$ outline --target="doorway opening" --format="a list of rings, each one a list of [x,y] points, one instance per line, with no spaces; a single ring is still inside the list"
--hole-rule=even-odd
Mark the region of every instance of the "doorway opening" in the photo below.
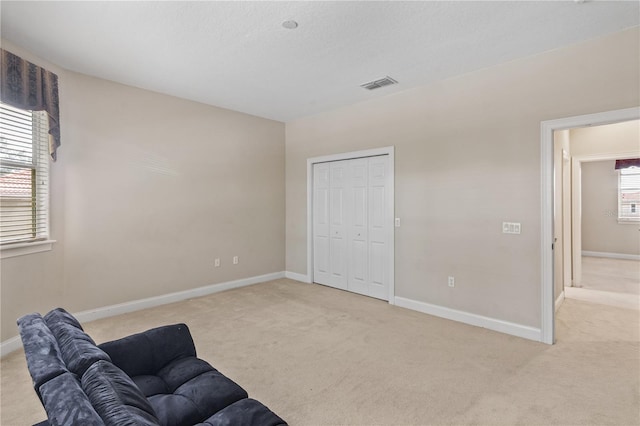
[[[640,202],[640,169],[628,167],[631,163],[618,161],[640,157],[640,120],[631,120],[617,123],[555,131],[555,200],[560,200],[560,205],[555,204],[554,237],[559,239],[554,255],[554,269],[556,309],[565,297],[638,310],[640,290],[640,241],[639,237],[640,215],[636,207]],[[558,145],[571,152],[571,178],[569,182],[559,181]],[[569,192],[569,197],[558,197],[563,192]],[[559,222],[558,215],[566,215],[565,220]],[[569,249],[559,253],[562,245]],[[570,256],[562,256],[567,251]]]
[[[576,215],[580,217],[580,192],[571,188],[571,209],[558,207],[558,203],[562,203],[567,199],[555,191],[557,182],[561,187],[567,173],[561,172],[568,162],[566,156],[572,157],[570,151],[554,145],[554,135],[570,129],[585,128],[632,121],[640,119],[640,108],[626,109],[541,122],[541,160],[542,230],[541,237],[542,269],[541,308],[542,306],[541,339],[544,343],[553,344],[555,339],[555,308],[562,300],[557,289],[563,289],[568,276],[566,265],[570,264],[571,274],[570,285],[581,278],[582,252],[581,234],[574,220]],[[637,154],[636,150],[615,153],[611,151],[607,153],[575,155],[571,160],[571,182],[580,182],[581,163],[589,159],[596,159],[605,155],[632,156]],[[571,211],[571,255],[567,259],[567,233],[557,229],[566,223],[567,211]],[[561,251],[557,246],[558,238],[562,238]],[[559,268],[553,267],[559,263]]]

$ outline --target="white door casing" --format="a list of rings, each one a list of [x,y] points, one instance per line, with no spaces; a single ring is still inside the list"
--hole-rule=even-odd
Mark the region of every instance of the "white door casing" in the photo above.
[[[563,240],[563,277],[562,279],[563,287],[570,287],[572,284],[572,244],[571,239],[572,231],[571,219],[571,161],[569,153],[563,150],[563,174],[562,178],[563,196],[562,202]]]
[[[635,107],[624,109],[545,121],[541,122],[541,232],[541,314],[540,341],[553,345],[555,337],[554,281],[553,254],[552,243],[554,234],[553,229],[553,131],[593,125],[600,125],[632,120],[640,119],[640,107]]]

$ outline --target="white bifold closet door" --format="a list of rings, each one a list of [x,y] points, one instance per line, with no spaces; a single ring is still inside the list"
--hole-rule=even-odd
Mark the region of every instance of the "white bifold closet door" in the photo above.
[[[313,164],[313,238],[314,260],[314,282],[385,300],[389,299],[389,236],[388,209],[391,204],[388,199],[389,195],[389,184],[388,155]]]

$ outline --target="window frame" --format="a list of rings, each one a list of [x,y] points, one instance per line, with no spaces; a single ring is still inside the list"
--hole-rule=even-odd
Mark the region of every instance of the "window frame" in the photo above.
[[[639,214],[637,217],[623,216],[622,199],[623,180],[623,176],[625,175],[624,171],[629,170],[633,170],[633,175],[638,175],[640,179],[640,168],[632,167],[633,168],[621,169],[617,170],[618,174],[618,178],[617,195],[618,199],[617,212],[618,210],[617,219],[618,223],[623,224],[637,224],[640,220],[640,201],[639,199],[636,208]]]
[[[18,170],[34,170],[33,176],[38,178],[32,180],[32,184],[36,184],[36,193],[33,211],[33,223],[37,222],[36,215],[45,215],[38,225],[34,225],[34,237],[11,241],[0,241],[0,259],[47,251],[51,250],[55,241],[51,239],[50,218],[50,170],[49,139],[46,113],[39,111],[31,111],[18,108],[0,102],[4,106],[30,113],[32,118],[32,146],[31,155],[32,159],[31,163],[19,161],[2,160],[2,164],[10,167],[14,167]],[[43,174],[45,178],[44,184],[39,183]],[[39,178],[37,173],[41,173]]]

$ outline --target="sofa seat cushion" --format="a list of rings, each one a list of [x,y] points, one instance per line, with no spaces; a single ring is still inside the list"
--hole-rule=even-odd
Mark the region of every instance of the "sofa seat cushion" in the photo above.
[[[248,396],[246,391],[237,384],[210,366],[207,370],[192,377],[192,373],[203,366],[204,361],[194,358],[189,358],[194,362],[186,362],[182,359],[179,364],[183,366],[187,380],[177,386],[173,392],[165,394],[147,396],[162,426],[192,425],[202,421],[229,405]],[[178,375],[174,370],[169,377],[174,378]],[[174,387],[176,383],[172,383],[170,388]],[[173,371],[169,368],[164,371]]]
[[[159,327],[112,341],[103,343],[99,346],[109,355],[113,363],[129,375],[150,402],[161,425],[192,425],[206,419],[229,404],[247,397],[246,391],[212,367],[209,363],[196,357],[195,346],[188,328],[184,323]]]
[[[161,378],[157,376],[153,375],[141,375],[132,377],[134,382],[146,397],[152,396],[158,394],[166,394],[170,392],[165,381]]]
[[[55,426],[81,425],[86,426],[102,426],[105,424],[94,408],[75,377],[70,372],[66,372],[43,384],[39,389],[48,418],[48,424]]]
[[[165,382],[170,393],[172,393],[181,386],[192,379],[208,371],[217,371],[207,362],[193,356],[183,358],[174,360],[162,368],[157,374]]]
[[[171,394],[158,394],[148,398],[159,420],[160,425],[165,426],[182,426],[193,425],[201,421],[202,416],[198,408],[193,402],[184,396]]]
[[[143,426],[159,424],[153,409],[146,398],[131,379],[119,368],[107,361],[100,360],[89,367],[82,378],[82,387],[94,408],[107,426],[133,426],[138,425]]]
[[[235,402],[212,416],[202,423],[196,426],[253,426],[257,425],[264,426],[269,426],[286,425],[286,422],[279,417],[260,402],[253,399],[248,398]]]

